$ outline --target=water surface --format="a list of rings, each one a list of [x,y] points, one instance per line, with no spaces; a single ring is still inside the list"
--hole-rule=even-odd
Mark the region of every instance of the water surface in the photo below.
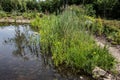
[[[20,25],[16,26],[14,25],[10,25],[8,26],[1,26],[0,29],[0,80],[74,80],[80,80],[80,78],[66,78],[62,76],[54,69],[50,60],[49,57],[45,56],[42,56],[40,52],[40,42],[39,44],[40,35],[32,30],[29,25]],[[85,80],[84,78],[81,80]]]

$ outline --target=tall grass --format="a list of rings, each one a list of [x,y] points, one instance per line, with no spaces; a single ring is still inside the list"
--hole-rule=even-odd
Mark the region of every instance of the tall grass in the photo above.
[[[79,13],[79,17],[77,12],[71,9],[67,9],[67,10],[62,13],[63,14],[56,16],[52,15],[41,17],[43,18],[38,18],[38,17],[34,20],[31,23],[33,27],[39,27],[39,30],[41,38],[40,37],[41,47],[42,53],[51,54],[55,66],[60,67],[58,66],[64,64],[64,67],[71,67],[72,69],[81,70],[91,74],[91,73],[95,66],[101,67],[103,69],[107,70],[111,70],[114,66],[115,62],[113,57],[109,54],[106,48],[101,48],[98,46],[96,44],[93,38],[89,33],[85,31],[86,27],[84,23],[85,21],[84,15],[83,13]]]

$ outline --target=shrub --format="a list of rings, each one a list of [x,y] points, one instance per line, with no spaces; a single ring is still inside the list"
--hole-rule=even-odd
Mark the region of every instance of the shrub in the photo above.
[[[98,35],[102,35],[104,30],[103,23],[102,24],[102,19],[100,17],[97,21],[96,19],[95,27],[93,28],[97,29],[95,31]]]

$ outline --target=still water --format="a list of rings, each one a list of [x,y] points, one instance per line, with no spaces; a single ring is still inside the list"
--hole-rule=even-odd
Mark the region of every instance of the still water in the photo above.
[[[29,25],[11,25],[7,26],[1,26],[0,29],[0,80],[87,80],[82,77],[82,79],[78,78],[66,78],[62,76],[58,73],[57,72],[52,65],[51,61],[50,61],[49,57],[44,57],[46,56],[41,55],[40,50],[40,42],[39,44],[40,35],[35,32],[31,29]]]

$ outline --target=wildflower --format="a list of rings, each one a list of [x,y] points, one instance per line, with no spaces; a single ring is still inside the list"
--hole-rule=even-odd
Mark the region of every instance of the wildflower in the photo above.
[[[93,52],[94,56],[96,53],[97,52]]]

